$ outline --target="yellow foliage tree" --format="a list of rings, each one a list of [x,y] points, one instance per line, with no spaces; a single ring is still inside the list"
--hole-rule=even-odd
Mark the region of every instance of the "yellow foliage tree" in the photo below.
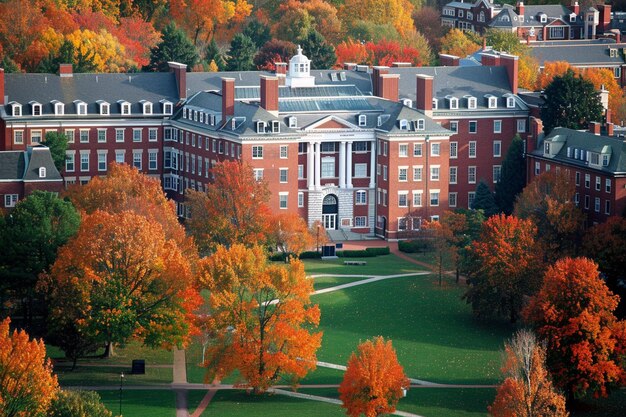
[[[441,53],[448,54],[460,57],[465,57],[472,54],[480,49],[481,47],[478,43],[471,39],[462,31],[458,29],[451,29],[441,40]]]
[[[414,7],[410,0],[390,0],[386,1],[374,0],[346,0],[339,13],[343,22],[349,27],[360,21],[367,21],[378,24],[391,24],[403,38],[406,36],[414,29],[412,15]]]

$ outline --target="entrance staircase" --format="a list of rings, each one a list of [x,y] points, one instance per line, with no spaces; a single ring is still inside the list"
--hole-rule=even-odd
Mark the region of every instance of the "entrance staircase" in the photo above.
[[[327,235],[330,241],[334,242],[355,241],[359,241],[373,239],[377,239],[376,237],[368,234],[364,234],[356,233],[349,231],[338,229],[340,230],[327,230]]]

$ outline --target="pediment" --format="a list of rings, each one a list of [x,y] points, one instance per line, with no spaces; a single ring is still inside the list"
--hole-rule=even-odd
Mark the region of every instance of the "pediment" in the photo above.
[[[345,120],[335,116],[327,116],[313,123],[305,128],[306,131],[313,130],[328,129],[333,130],[342,129],[346,129],[350,130],[355,129],[359,129],[359,127]]]

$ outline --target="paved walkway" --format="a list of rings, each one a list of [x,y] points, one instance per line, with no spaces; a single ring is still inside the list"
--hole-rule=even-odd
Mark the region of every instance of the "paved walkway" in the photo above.
[[[374,282],[388,279],[412,276],[427,275],[431,272],[417,272],[415,273],[409,273],[392,275],[378,276],[369,276],[370,278],[326,288],[315,291],[310,295],[315,295],[327,293],[336,291],[351,287],[362,285]],[[338,277],[368,277],[364,275],[348,275],[330,274],[328,275],[318,275],[313,277],[329,276]]]
[[[186,360],[185,351],[181,349],[174,349],[173,372],[173,379],[172,388],[176,395],[176,417],[189,417],[188,406],[188,391],[183,387],[187,384],[186,367]],[[179,389],[175,388],[177,387],[182,387]]]

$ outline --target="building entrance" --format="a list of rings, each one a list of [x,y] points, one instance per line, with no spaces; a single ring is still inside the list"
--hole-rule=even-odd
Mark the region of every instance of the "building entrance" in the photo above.
[[[322,222],[326,230],[337,230],[338,198],[334,195],[330,194],[324,197],[322,209]]]

